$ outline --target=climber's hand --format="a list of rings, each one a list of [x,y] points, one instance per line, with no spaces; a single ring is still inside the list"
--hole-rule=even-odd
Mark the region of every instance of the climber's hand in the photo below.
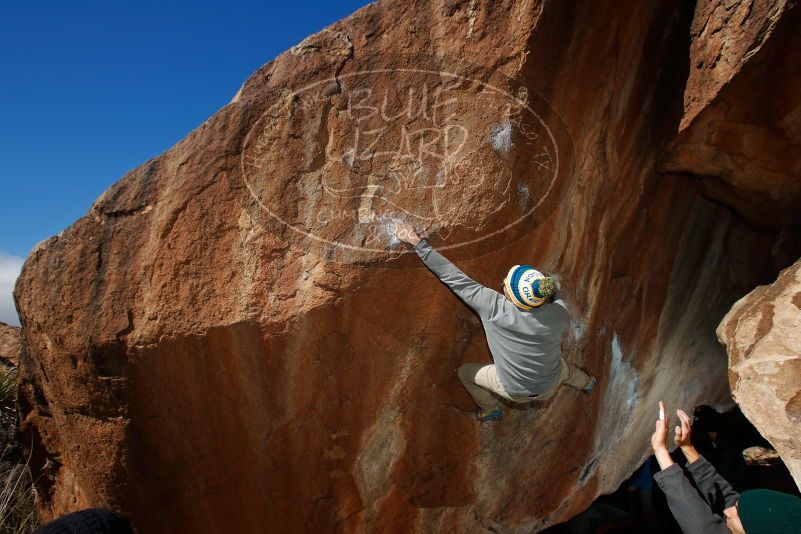
[[[658,452],[662,450],[667,451],[668,428],[668,415],[662,401],[659,402],[660,412],[660,418],[656,421],[655,430],[651,438],[652,449],[656,452]]]
[[[676,410],[680,421],[680,426],[676,426],[674,440],[675,444],[681,447],[691,446],[691,420],[685,412],[681,410]]]
[[[396,220],[393,232],[400,240],[413,246],[417,245],[422,240],[412,225],[407,222],[400,220]]]

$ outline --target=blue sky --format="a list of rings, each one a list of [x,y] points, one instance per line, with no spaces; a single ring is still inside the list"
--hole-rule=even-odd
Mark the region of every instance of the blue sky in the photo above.
[[[86,212],[93,200],[130,169],[167,149],[229,101],[252,71],[309,35],[354,12],[369,1],[304,1],[280,2],[142,1],[132,2],[3,0],[0,4],[0,229],[0,321],[17,323],[10,292],[23,259],[35,244],[62,230]]]

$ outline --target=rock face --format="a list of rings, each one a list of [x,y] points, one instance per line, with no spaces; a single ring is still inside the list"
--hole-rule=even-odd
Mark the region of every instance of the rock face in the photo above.
[[[0,361],[14,366],[18,365],[20,346],[20,329],[2,322],[0,322]]]
[[[27,345],[21,363],[22,428],[34,445],[32,463],[44,518],[85,506],[109,506],[128,512],[140,532],[389,531],[530,532],[569,518],[603,492],[612,491],[646,456],[658,399],[689,410],[695,403],[728,403],[725,354],[712,333],[731,303],[799,257],[798,232],[790,229],[755,231],[723,207],[699,196],[695,178],[656,166],[693,124],[719,106],[719,96],[751,70],[748,52],[705,74],[688,75],[701,33],[691,31],[712,7],[699,1],[695,13],[670,1],[626,2],[613,11],[588,2],[410,1],[373,3],[292,48],[254,73],[227,105],[170,150],[132,171],[100,197],[85,216],[31,253],[15,288]],[[388,234],[387,221],[400,216],[429,231],[432,243],[477,280],[495,289],[511,264],[529,262],[557,275],[574,320],[564,347],[565,357],[590,369],[601,381],[589,398],[564,389],[549,402],[510,411],[501,424],[478,426],[468,412],[473,408],[454,371],[465,361],[490,361],[479,320]],[[753,12],[782,24],[790,9],[755,3]],[[745,23],[730,31],[746,41],[761,30]],[[788,221],[787,204],[774,211]]]
[[[730,205],[753,225],[775,228],[801,223],[801,83],[801,67],[793,58],[801,57],[801,8],[791,1],[698,2],[692,28],[692,44],[690,52],[690,73],[684,97],[685,113],[681,123],[681,131],[663,157],[660,167],[663,172],[689,173],[698,178],[704,194]]]
[[[719,339],[726,345],[729,356],[729,380],[733,395],[747,417],[774,446],[801,489],[801,377],[801,260],[781,273],[773,284],[757,288],[736,303],[722,321],[717,331]]]

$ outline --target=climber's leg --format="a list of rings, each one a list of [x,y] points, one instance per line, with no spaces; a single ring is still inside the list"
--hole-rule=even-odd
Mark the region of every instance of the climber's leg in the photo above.
[[[552,396],[556,393],[559,385],[567,385],[586,393],[590,393],[597,380],[578,367],[567,362],[562,358],[560,358],[560,375],[558,384],[550,390],[537,396],[536,400],[541,401],[549,401]]]
[[[594,384],[595,379],[581,369],[574,365],[566,362],[563,358],[560,358],[561,362],[561,368],[560,383],[568,385],[574,388],[588,392]]]
[[[488,412],[500,409],[500,404],[497,399],[493,396],[493,392],[505,398],[509,398],[508,394],[503,390],[494,365],[471,363],[465,363],[458,369],[458,373],[460,380],[469,394],[480,408]]]

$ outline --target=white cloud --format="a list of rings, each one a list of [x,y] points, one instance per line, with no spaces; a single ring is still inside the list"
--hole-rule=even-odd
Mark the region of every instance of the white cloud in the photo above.
[[[25,258],[5,254],[0,252],[0,321],[17,326],[19,325],[19,320],[14,303],[12,294],[15,282],[21,270]]]

